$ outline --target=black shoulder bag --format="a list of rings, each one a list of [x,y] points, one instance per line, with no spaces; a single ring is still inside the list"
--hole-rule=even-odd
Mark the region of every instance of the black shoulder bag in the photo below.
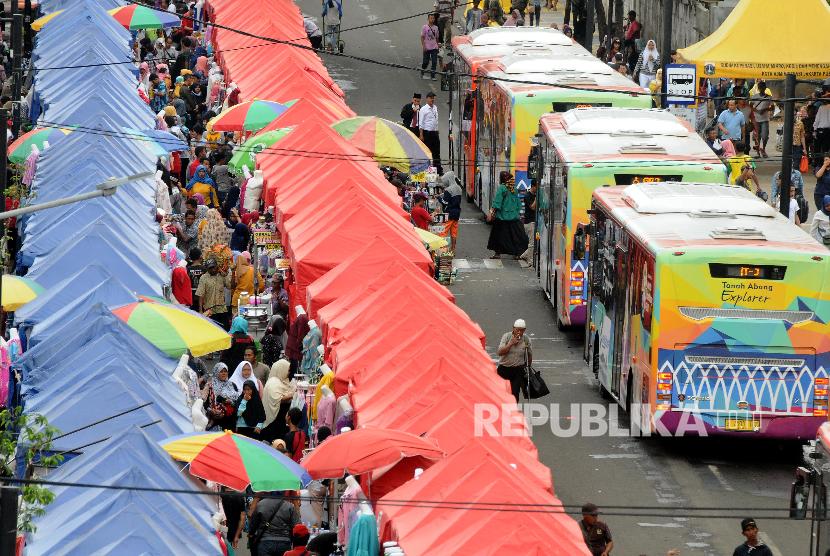
[[[529,364],[528,349],[527,343],[525,343],[525,369],[527,384],[527,394],[529,399],[536,399],[548,395],[550,392],[548,387],[542,377],[540,371],[536,370]]]
[[[252,537],[249,534],[249,542],[248,544],[250,549],[254,549],[259,543],[261,539],[268,527],[276,516],[278,512],[286,501],[282,499],[277,506],[267,521],[260,525]]]

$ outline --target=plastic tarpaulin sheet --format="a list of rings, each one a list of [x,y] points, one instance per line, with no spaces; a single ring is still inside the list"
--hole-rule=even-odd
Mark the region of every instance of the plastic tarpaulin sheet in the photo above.
[[[31,535],[26,547],[27,554],[94,554],[106,547],[123,554],[177,555],[182,554],[220,554],[210,517],[214,508],[208,496],[184,496],[161,492],[139,492],[61,487],[51,487],[56,496],[50,507],[50,515],[36,519],[37,532]],[[108,441],[86,449],[84,454],[68,462],[49,475],[50,479],[61,482],[148,487],[175,490],[198,490],[200,486],[187,479],[147,432],[131,427]]]

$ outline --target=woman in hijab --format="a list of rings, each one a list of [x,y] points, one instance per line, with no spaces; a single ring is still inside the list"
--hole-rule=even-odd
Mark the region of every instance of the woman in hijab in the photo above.
[[[499,259],[501,254],[509,254],[517,258],[527,249],[529,239],[519,218],[521,202],[517,193],[513,176],[508,172],[502,171],[500,175],[500,182],[492,202],[490,211],[486,219],[492,223],[487,248],[495,252],[492,258]]]
[[[285,351],[291,366],[289,376],[291,379],[297,371],[300,362],[302,358],[302,344],[303,340],[310,329],[308,322],[308,315],[304,313],[295,318],[290,327],[287,341]]]
[[[242,389],[242,394],[236,401],[236,433],[252,438],[258,439],[257,430],[261,430],[265,417],[265,413],[261,399],[257,391],[256,385],[253,381],[249,380],[244,382]]]
[[[239,299],[242,292],[248,292],[249,294],[260,293],[264,290],[264,283],[261,275],[251,264],[251,254],[247,251],[243,251],[236,259],[232,274],[232,311],[235,315],[237,311]]]
[[[272,318],[261,340],[262,352],[262,359],[263,363],[270,366],[277,362],[283,350],[283,335],[286,329],[286,325],[283,316],[279,314],[275,314]]]
[[[810,235],[820,243],[820,244],[825,245],[827,240],[830,240],[830,195],[826,195],[823,197],[821,210],[815,212],[810,229]]]
[[[640,54],[634,70],[634,74],[638,79],[639,83],[642,88],[648,88],[651,81],[655,80],[657,71],[661,64],[659,54],[656,48],[655,40],[649,40],[645,48]]]
[[[248,381],[252,382],[255,386],[255,390],[261,397],[261,392],[263,387],[262,382],[257,379],[253,372],[253,366],[247,361],[243,361],[237,365],[233,374],[230,379],[230,381],[240,392],[243,384]]]
[[[214,428],[220,430],[232,429],[234,424],[233,419],[234,406],[240,392],[229,379],[228,367],[223,363],[217,363],[213,369],[212,378],[208,383],[204,391],[203,397],[207,414],[211,421],[208,425],[208,429]]]
[[[196,63],[193,72],[198,72],[202,74],[202,76],[207,76],[209,71],[208,62],[208,58],[205,56],[199,56],[196,61]]]
[[[186,187],[189,196],[193,196],[197,194],[202,194],[207,201],[207,205],[212,208],[219,208],[220,206],[215,182],[210,176],[205,166],[200,164],[196,169],[194,175],[188,183]]]
[[[142,62],[139,67],[139,83],[144,86],[144,90],[149,93],[150,89],[150,74],[151,74],[148,62]]]
[[[285,421],[285,416],[290,408],[291,402],[296,391],[296,385],[288,378],[290,363],[283,358],[273,364],[267,380],[263,388],[262,399],[265,413],[264,428],[259,432],[261,440],[269,442],[282,437],[288,432]]]
[[[203,253],[207,253],[217,245],[227,245],[229,238],[229,231],[225,225],[218,210],[214,209],[208,209],[206,218],[199,224],[198,241],[198,246]]]
[[[229,368],[236,368],[244,359],[245,348],[254,346],[254,340],[248,333],[248,322],[244,317],[237,316],[232,320],[231,327],[229,331],[231,335],[231,344],[229,348],[223,351],[221,356],[220,361],[228,365]]]
[[[239,222],[234,227],[230,242],[230,247],[232,251],[240,252],[247,251],[250,240],[251,234],[250,230],[246,224]]]

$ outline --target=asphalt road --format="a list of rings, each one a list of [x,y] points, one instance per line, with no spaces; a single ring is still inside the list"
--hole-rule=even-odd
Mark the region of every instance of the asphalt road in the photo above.
[[[564,504],[573,508],[588,500],[608,509],[604,518],[615,536],[615,554],[659,556],[676,547],[684,555],[728,555],[742,540],[739,523],[744,516],[757,517],[763,536],[776,555],[808,554],[809,528],[805,523],[759,517],[786,514],[790,483],[800,456],[799,445],[747,440],[556,436],[548,423],[533,429],[541,460],[552,469],[555,491]],[[582,359],[581,331],[559,332],[549,303],[538,286],[533,269],[522,269],[513,260],[489,261],[486,243],[489,230],[477,208],[470,204],[463,208],[457,259],[461,259],[457,282],[451,287],[461,307],[485,329],[491,354],[495,352],[495,343],[517,317],[526,319],[534,343],[535,361],[553,391],[549,401],[560,405],[559,427],[567,429],[571,404],[603,403],[589,369]],[[342,33],[346,54],[409,66],[420,66],[419,30],[426,16],[389,23],[382,22],[426,11],[432,7],[432,0],[352,0],[346,2],[343,29],[374,23],[384,24]],[[349,58],[322,56],[330,72],[347,93],[350,106],[361,115],[377,115],[397,121],[401,106],[411,98],[413,92],[436,91],[443,124],[442,141],[446,143],[446,93],[441,93],[436,82],[421,80],[418,72],[392,69]],[[309,14],[319,14],[319,0],[300,0],[299,5]],[[762,163],[760,174],[768,190],[774,163]],[[649,515],[632,516],[631,506],[653,507]],[[709,508],[694,514],[714,517],[692,517],[688,508]],[[562,12],[544,15],[547,20],[562,19]]]

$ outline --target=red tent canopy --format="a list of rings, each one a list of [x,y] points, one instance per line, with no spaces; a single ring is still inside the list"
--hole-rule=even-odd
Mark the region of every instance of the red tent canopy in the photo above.
[[[443,391],[464,392],[465,399],[481,403],[486,403],[499,407],[503,404],[510,405],[514,402],[506,381],[497,375],[494,365],[463,365],[459,359],[449,356],[429,357],[429,349],[419,352],[419,357],[409,361],[401,361],[384,373],[379,373],[351,389],[351,402],[357,413],[359,425],[371,423],[375,426],[379,418],[385,421],[384,428],[395,428],[418,412],[413,406],[420,400],[427,403],[422,392],[429,391],[434,399]],[[389,392],[410,392],[403,404]],[[390,415],[385,413],[393,406],[396,410]]]
[[[381,499],[376,508],[385,514],[383,541],[389,538],[394,530],[400,545],[408,555],[453,554],[461,547],[468,554],[493,554],[491,547],[508,532],[523,525],[528,525],[537,532],[536,538],[531,537],[523,546],[521,554],[532,553],[541,547],[547,556],[568,556],[589,555],[577,523],[565,514],[560,501],[542,488],[528,482],[526,477],[497,454],[471,446],[439,462],[424,472],[417,481],[410,481]],[[413,500],[429,500],[431,504],[399,503]],[[480,526],[483,520],[492,525],[484,530]],[[452,506],[440,506],[435,502],[444,502]],[[523,508],[515,504],[529,504]],[[539,511],[546,508],[549,513]]]
[[[300,99],[279,116],[276,120],[267,126],[263,131],[302,124],[312,118],[316,118],[327,124],[331,124],[341,119],[353,117],[356,115],[344,102],[325,98],[304,97]]]
[[[312,67],[288,67],[277,74],[252,70],[243,77],[235,77],[234,81],[240,85],[241,92],[248,97],[253,89],[259,97],[286,100],[301,98],[308,96],[318,96],[335,100],[342,99],[345,95],[338,85],[332,81],[328,75],[317,71]]]
[[[400,220],[405,222],[409,215],[401,206],[400,198],[386,182],[386,188],[382,189],[383,185],[362,178],[344,177],[334,184],[330,181],[319,185],[312,190],[305,188],[293,197],[293,203],[287,196],[276,206],[277,224],[284,238],[289,236],[296,237],[304,228],[314,229],[320,220],[327,222],[331,219],[332,207],[346,206],[358,203],[370,206],[380,214],[392,220]]]
[[[341,338],[361,336],[360,330],[371,323],[378,324],[385,324],[387,320],[386,316],[392,307],[399,307],[408,312],[417,314],[422,312],[436,317],[435,322],[445,322],[451,327],[455,327],[480,339],[484,348],[485,342],[485,334],[477,324],[473,322],[465,312],[432,289],[423,288],[420,284],[420,280],[409,278],[405,275],[381,287],[365,296],[342,312],[330,318],[325,314],[329,308],[321,312],[321,319],[327,324],[324,330],[328,344],[334,344]]]
[[[406,336],[404,340],[387,345],[380,342],[369,344],[364,351],[366,357],[355,356],[352,346],[334,346],[330,358],[337,370],[333,389],[339,396],[349,392],[350,386],[357,389],[374,380],[378,374],[386,374],[403,360],[418,360],[425,364],[442,356],[458,363],[458,368],[477,368],[487,365],[492,365],[492,360],[477,342],[473,341],[469,336],[456,329],[445,330],[439,337],[434,331],[424,327]],[[409,324],[405,323],[400,326],[393,323],[389,328],[393,332],[409,333]],[[338,355],[342,350],[343,356]]]
[[[383,238],[377,239],[335,267],[330,271],[309,285],[306,309],[311,318],[316,318],[318,311],[333,302],[339,302],[356,295],[362,295],[367,288],[381,284],[385,281],[394,281],[399,276],[407,275],[419,280],[423,286],[434,289],[450,301],[455,301],[453,294],[445,287],[441,285],[430,276],[414,267],[398,249]]]
[[[277,225],[282,223],[281,213],[289,212],[293,215],[297,211],[291,209],[297,204],[301,205],[308,201],[308,197],[314,195],[314,191],[318,188],[325,190],[337,189],[339,183],[350,178],[361,182],[365,182],[367,187],[375,186],[373,197],[389,200],[391,205],[401,206],[401,198],[395,190],[384,177],[376,163],[372,162],[349,160],[327,160],[325,165],[317,172],[302,174],[282,172],[276,180],[279,184],[274,201],[277,211]]]

